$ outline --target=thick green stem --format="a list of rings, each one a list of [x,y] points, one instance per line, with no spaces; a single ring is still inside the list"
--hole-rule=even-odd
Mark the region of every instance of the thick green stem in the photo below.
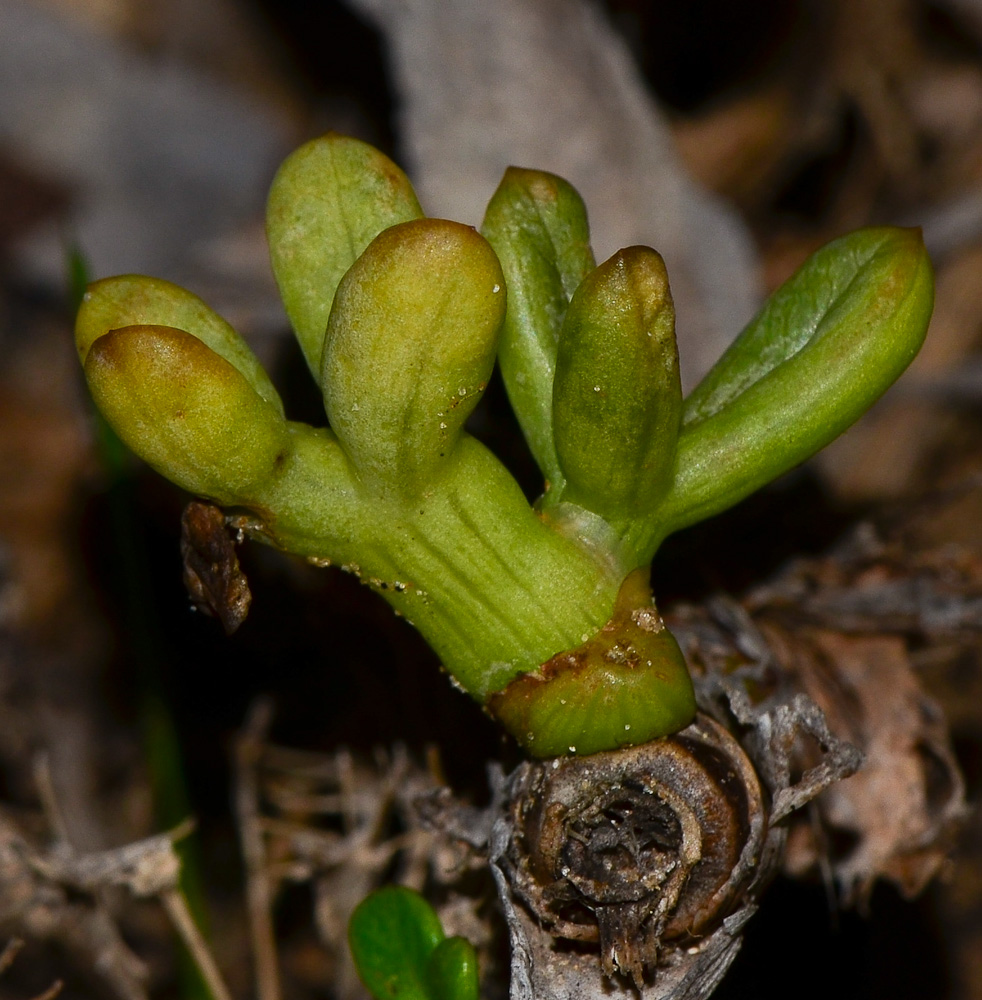
[[[519,488],[495,458],[473,438],[464,437],[442,479],[413,499],[368,497],[332,434],[293,425],[295,446],[280,473],[252,506],[260,519],[248,526],[257,537],[314,560],[330,558],[371,586],[426,637],[457,682],[481,701],[518,675],[540,665],[561,650],[579,646],[610,618],[623,573],[610,559],[595,558],[591,552],[549,526],[529,508]]]

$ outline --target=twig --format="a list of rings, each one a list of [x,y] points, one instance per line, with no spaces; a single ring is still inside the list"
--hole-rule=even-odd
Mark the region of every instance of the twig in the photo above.
[[[233,1000],[226,985],[209,947],[193,918],[184,895],[177,889],[170,889],[161,893],[160,898],[166,911],[202,976],[214,1000]]]
[[[194,821],[186,820],[170,831],[110,850],[82,853],[76,851],[71,844],[45,757],[39,756],[35,765],[35,774],[40,798],[57,839],[55,849],[46,855],[31,857],[31,869],[53,883],[89,894],[96,900],[97,912],[102,914],[98,900],[110,887],[124,886],[136,897],[154,897],[159,899],[192,958],[213,1000],[233,1000],[209,948],[192,916],[185,897],[179,888],[181,864],[173,844],[192,831]],[[37,1000],[50,1000],[60,992],[62,984],[56,983]],[[8,961],[9,945],[0,958],[0,962]],[[125,995],[144,996],[142,989],[137,994],[125,989]]]
[[[48,989],[33,999],[36,1000],[52,1000],[60,994],[64,987],[64,982],[61,980],[56,980]]]
[[[271,906],[273,894],[268,872],[262,820],[260,816],[258,779],[256,769],[271,719],[272,707],[268,700],[263,699],[256,702],[251,709],[236,749],[236,809],[239,821],[240,840],[247,877],[247,898],[252,947],[256,969],[256,987],[259,1000],[281,1000],[279,973]]]
[[[185,821],[172,831],[156,835],[119,847],[97,852],[75,853],[69,845],[33,860],[33,867],[56,882],[95,895],[113,886],[125,886],[134,896],[142,898],[158,896],[177,887],[180,876],[180,860],[174,849],[174,842],[187,834],[193,827],[192,821]]]
[[[17,938],[12,938],[0,953],[0,976],[4,975],[6,971],[10,968],[24,945],[24,940]],[[57,980],[45,991],[33,1000],[52,1000],[61,993],[65,983],[61,980]]]
[[[0,955],[0,975],[3,975],[10,967],[13,963],[17,955],[24,945],[24,941],[19,938],[12,938],[6,945]]]
[[[63,846],[70,846],[70,840],[64,815],[60,807],[54,785],[48,756],[46,752],[41,752],[35,756],[33,769],[35,783],[45,815],[58,843]]]

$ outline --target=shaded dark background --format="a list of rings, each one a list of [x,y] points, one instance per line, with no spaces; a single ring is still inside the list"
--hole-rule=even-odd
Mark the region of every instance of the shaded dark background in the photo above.
[[[0,344],[11,389],[0,405],[1,456],[0,538],[6,539],[14,587],[18,555],[26,546],[43,581],[27,593],[42,595],[11,630],[12,656],[35,665],[33,680],[16,677],[1,692],[23,741],[0,741],[0,798],[27,810],[34,803],[25,751],[37,746],[31,720],[44,699],[92,713],[102,770],[86,778],[96,827],[115,811],[127,818],[116,829],[138,829],[154,812],[134,789],[143,778],[138,719],[148,684],[164,698],[176,727],[212,894],[232,908],[240,873],[229,801],[228,748],[254,698],[269,694],[276,705],[275,741],[325,752],[343,745],[362,751],[401,740],[420,757],[435,743],[452,786],[481,800],[487,760],[514,761],[515,754],[472,702],[449,687],[419,636],[353,580],[250,546],[241,554],[255,597],[249,621],[230,639],[213,620],[191,612],[181,581],[178,529],[183,496],[133,463],[113,480],[95,451],[66,425],[83,417],[81,391],[70,408],[46,398],[43,382],[66,386],[77,376],[42,352],[70,335],[67,297],[13,268],[0,274]],[[736,204],[757,242],[770,286],[831,233],[867,222],[913,217],[982,180],[982,134],[950,141],[912,125],[914,160],[902,170],[883,159],[881,139],[863,101],[835,76],[844,32],[862,32],[835,4],[765,0],[740,4],[703,0],[686,4],[608,0],[607,9],[674,125],[694,174]],[[718,997],[952,998],[982,997],[980,962],[964,958],[982,939],[982,906],[956,908],[936,886],[911,903],[887,887],[874,892],[867,915],[836,913],[823,886],[780,882],[772,888]],[[653,569],[659,601],[699,600],[718,590],[739,593],[797,555],[823,552],[856,520],[973,476],[982,464],[978,419],[982,393],[941,388],[942,429],[918,457],[905,491],[849,488],[811,464],[720,517],[668,540]],[[237,51],[222,62],[218,35],[188,55],[230,82],[274,94],[299,141],[329,126],[353,130],[400,159],[398,103],[381,36],[341,4],[236,0],[223,7],[235,17]],[[73,192],[0,143],[0,235],[6,245],[71,204]],[[945,5],[889,3],[928,63],[961,68],[973,82],[982,71],[982,42]],[[537,488],[536,475],[496,379],[471,429],[501,455],[531,495]],[[319,402],[297,349],[284,336],[269,358],[292,418],[321,421]],[[143,49],[151,59],[183,36],[168,26],[165,7],[120,28],[119,43]],[[978,794],[982,704],[954,711],[956,742],[974,795]],[[98,985],[71,979],[62,956],[42,950],[25,978],[69,977],[68,996],[98,995]],[[976,504],[949,532],[960,543],[979,544]],[[950,880],[978,879],[978,844],[973,868],[955,863]],[[285,929],[298,922],[301,903],[291,898],[281,916]],[[296,985],[289,996],[330,996],[327,984],[307,991]],[[960,704],[958,690],[934,691],[945,704]],[[889,436],[905,435],[902,409]]]

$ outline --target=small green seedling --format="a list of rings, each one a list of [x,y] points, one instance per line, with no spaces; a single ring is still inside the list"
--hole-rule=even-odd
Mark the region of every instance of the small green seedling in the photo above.
[[[477,957],[472,945],[462,937],[446,937],[437,914],[424,898],[412,890],[399,886],[387,886],[372,893],[357,906],[350,919],[348,932],[350,949],[360,978],[375,1000],[478,1000],[478,972]]]
[[[188,491],[230,509],[230,522],[255,539],[355,574],[422,631],[457,684],[484,705],[532,755],[584,754],[644,742],[686,727],[696,709],[683,655],[653,607],[647,566],[665,536],[725,509],[810,456],[852,424],[906,368],[923,342],[934,298],[931,268],[918,231],[882,227],[855,232],[824,247],[778,290],[686,400],[681,396],[672,301],[663,260],[652,248],[630,247],[595,266],[583,202],[569,184],[545,172],[510,169],[490,202],[482,230],[424,216],[406,175],[382,154],[357,140],[331,134],[306,144],[283,163],[270,192],[267,226],[273,265],[290,320],[324,400],[329,427],[287,421],[276,389],[238,333],[194,295],[164,281],[127,275],[91,284],[77,317],[76,342],[94,400],[123,440],[156,469]],[[516,415],[545,480],[544,494],[531,506],[502,464],[464,428],[497,358]]]

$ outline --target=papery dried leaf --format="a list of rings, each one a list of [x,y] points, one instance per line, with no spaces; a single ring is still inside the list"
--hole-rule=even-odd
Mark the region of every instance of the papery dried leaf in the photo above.
[[[867,760],[858,774],[822,793],[808,822],[792,821],[785,867],[791,875],[830,870],[845,904],[863,901],[877,878],[888,878],[906,895],[917,894],[944,863],[965,812],[964,788],[942,711],[923,690],[910,660],[909,637],[941,637],[949,643],[976,643],[982,630],[982,617],[977,612],[982,577],[976,557],[951,550],[916,553],[882,539],[866,524],[824,557],[799,561],[749,595],[743,604],[717,598],[704,608],[687,607],[667,616],[697,672],[733,683],[744,677],[746,703],[764,705],[782,688],[800,691],[820,707],[831,731],[861,749]],[[817,762],[815,739],[807,738],[787,748],[794,767],[806,768]],[[763,762],[751,751],[758,768]]]
[[[828,630],[800,629],[791,634],[765,622],[762,626],[783,667],[823,709],[833,730],[862,748],[867,758],[861,772],[827,790],[817,803],[822,833],[798,834],[786,859],[787,870],[798,874],[821,863],[829,864],[844,902],[854,903],[867,897],[877,878],[888,878],[905,896],[917,895],[938,871],[952,846],[953,836],[965,814],[964,785],[950,743],[944,718],[936,703],[924,693],[913,671],[903,638],[884,636],[850,636]]]

